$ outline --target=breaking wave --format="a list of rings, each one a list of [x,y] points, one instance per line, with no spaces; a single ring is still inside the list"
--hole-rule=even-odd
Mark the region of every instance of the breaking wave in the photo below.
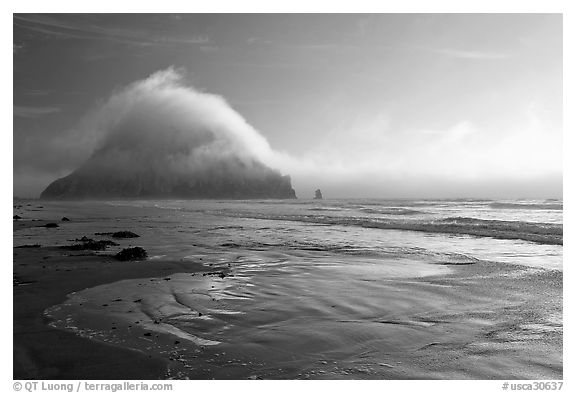
[[[489,206],[494,209],[516,209],[539,210],[563,210],[563,203],[527,203],[499,202],[489,203]]]
[[[490,237],[498,239],[521,240],[542,244],[563,245],[563,224],[537,223],[518,221],[486,220],[481,219],[464,217],[454,217],[435,220],[409,220],[389,219],[378,217],[371,218],[361,217],[350,217],[318,215],[274,215],[249,212],[233,212],[227,211],[220,214],[239,217],[278,220],[296,221],[328,225],[358,226],[368,228],[417,231],[421,232]]]

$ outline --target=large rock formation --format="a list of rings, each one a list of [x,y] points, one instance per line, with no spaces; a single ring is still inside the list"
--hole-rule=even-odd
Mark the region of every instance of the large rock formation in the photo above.
[[[41,198],[59,199],[162,198],[197,199],[214,198],[229,199],[278,198],[296,198],[290,179],[267,166],[263,162],[273,162],[274,153],[265,138],[254,129],[219,96],[204,93],[185,85],[181,74],[170,68],[134,83],[115,93],[80,123],[78,134],[84,133],[96,143],[97,148],[85,164],[71,174],[52,183],[41,193]]]
[[[96,153],[87,163],[69,175],[50,184],[41,194],[41,199],[110,199],[121,198],[144,199],[286,199],[297,198],[289,176],[283,176],[278,172],[253,159],[230,158],[219,160],[212,160],[199,166],[196,170],[185,169],[177,170],[171,163],[140,160],[119,165],[117,159],[109,160],[106,153]]]

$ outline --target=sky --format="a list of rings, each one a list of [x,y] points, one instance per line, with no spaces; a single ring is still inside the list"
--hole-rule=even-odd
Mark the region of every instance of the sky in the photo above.
[[[186,89],[222,99],[227,108],[222,113],[235,113],[267,142],[255,154],[267,164],[290,176],[298,197],[312,198],[317,187],[328,198],[357,197],[396,197],[561,198],[562,194],[562,16],[558,14],[84,14],[14,14],[13,156],[14,196],[36,197],[52,181],[70,173],[89,158],[99,142],[93,129],[109,124],[110,111],[101,110],[132,89],[160,75],[176,83],[177,90]]]

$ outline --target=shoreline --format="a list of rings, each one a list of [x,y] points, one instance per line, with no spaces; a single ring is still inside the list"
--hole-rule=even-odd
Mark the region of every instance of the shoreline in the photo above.
[[[163,379],[167,369],[167,359],[80,337],[71,332],[49,327],[43,313],[48,308],[66,301],[68,294],[88,288],[125,279],[153,277],[177,273],[207,272],[211,270],[198,263],[187,261],[163,261],[161,265],[153,261],[120,262],[106,256],[56,256],[63,251],[52,247],[14,249],[13,273],[21,284],[13,287],[13,299],[14,307],[13,320],[14,368],[13,375],[14,379]]]
[[[345,315],[348,320],[330,320],[351,326],[350,331],[374,336],[365,345],[378,345],[383,366],[376,371],[363,364],[353,371],[335,366],[313,364],[305,357],[294,364],[293,370],[280,373],[271,368],[275,359],[262,358],[273,362],[258,371],[264,379],[336,378],[425,379],[561,379],[563,374],[562,353],[562,297],[563,271],[479,260],[433,262],[411,265],[401,260],[388,260],[384,270],[388,276],[372,277],[363,284],[380,291],[374,303],[357,298],[360,309],[368,310],[363,314],[335,300],[321,309],[325,317],[336,318]],[[208,273],[224,269],[201,264],[202,258],[170,259],[124,262],[116,261],[111,255],[91,255],[85,252],[70,252],[55,246],[14,248],[13,273],[14,379],[164,379],[176,376],[170,374],[173,359],[155,350],[142,351],[79,336],[73,332],[51,327],[44,311],[68,300],[70,294],[108,284],[112,287],[125,280],[145,282],[149,278],[168,280],[179,273]],[[242,352],[245,344],[236,337],[226,344],[230,353],[216,361],[217,350],[205,352],[193,360],[198,368],[189,375],[198,379],[236,379],[248,377],[247,371],[237,365],[230,368],[224,361]],[[279,315],[288,310],[259,310],[242,318],[242,324],[252,329],[265,321],[275,324],[302,318],[295,304],[288,315]],[[345,261],[334,253],[302,251],[302,258],[313,258],[319,266],[333,258]],[[366,274],[370,264],[348,257],[355,265],[343,264],[349,274]],[[14,231],[41,226],[50,221],[38,220],[14,221]],[[29,244],[43,243],[43,229],[32,233]],[[105,225],[99,218],[83,219],[83,224]],[[322,355],[322,341],[336,338],[321,335],[316,354]],[[297,251],[277,250],[285,257],[300,255]],[[294,341],[294,351],[307,351],[306,345]],[[342,353],[354,354],[353,350],[342,344]],[[127,291],[125,300],[142,295]],[[407,276],[402,273],[412,267],[417,269]],[[318,369],[334,368],[323,375]],[[315,294],[326,295],[318,286]],[[267,339],[276,340],[281,336],[270,335]],[[262,289],[274,298],[269,289]],[[77,233],[79,237],[91,233]],[[63,227],[68,223],[57,221]],[[302,326],[290,324],[287,328]]]

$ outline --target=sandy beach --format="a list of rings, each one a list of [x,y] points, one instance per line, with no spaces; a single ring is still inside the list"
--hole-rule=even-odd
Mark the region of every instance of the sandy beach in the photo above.
[[[42,312],[49,307],[65,301],[67,294],[90,287],[118,280],[120,278],[134,278],[151,277],[185,271],[190,272],[207,270],[200,265],[192,263],[170,262],[164,264],[160,267],[152,262],[129,263],[116,261],[110,257],[71,255],[55,247],[14,249],[13,271],[15,279],[13,324],[14,330],[14,379],[155,379],[164,377],[166,370],[166,361],[159,357],[113,346],[100,342],[79,337],[73,333],[49,327]]]
[[[159,378],[230,379],[562,379],[562,271],[473,259],[384,258],[377,255],[337,255],[328,249],[278,248],[247,245],[237,236],[237,246],[213,240],[218,247],[196,244],[192,256],[183,258],[163,256],[142,261],[119,262],[113,258],[115,251],[70,251],[46,242],[80,222],[86,227],[134,230],[142,233],[142,238],[116,240],[121,248],[131,244],[161,246],[158,238],[146,235],[145,227],[156,230],[149,220],[139,228],[134,227],[138,217],[155,215],[155,209],[131,210],[106,207],[116,218],[121,210],[127,218],[106,221],[94,209],[74,208],[69,222],[58,221],[67,206],[45,204],[40,213],[22,208],[16,210],[28,218],[14,222],[15,245],[14,252],[14,379],[155,379]],[[58,223],[58,228],[39,228],[49,222]],[[93,236],[95,231],[78,233],[76,237]],[[202,234],[188,241],[201,244]],[[207,240],[216,238],[213,227]],[[65,234],[69,244],[75,239]],[[18,247],[38,244],[42,247]]]

